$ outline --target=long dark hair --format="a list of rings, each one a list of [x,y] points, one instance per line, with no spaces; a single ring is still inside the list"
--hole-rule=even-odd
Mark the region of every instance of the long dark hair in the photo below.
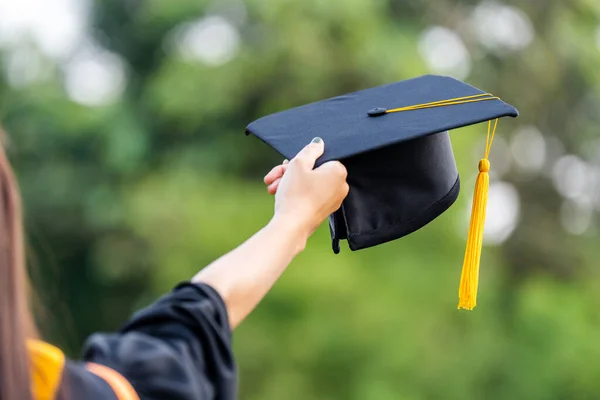
[[[4,149],[5,138],[0,130],[0,286],[0,400],[9,400],[16,399],[31,400],[32,396],[30,384],[29,360],[26,348],[26,340],[37,335],[34,321],[29,308],[29,299],[30,287],[26,268],[21,203],[18,185]]]

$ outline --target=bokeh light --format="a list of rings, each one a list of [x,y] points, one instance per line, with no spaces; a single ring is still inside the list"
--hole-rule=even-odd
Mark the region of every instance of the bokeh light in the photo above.
[[[546,152],[545,158],[546,160],[542,172],[545,177],[552,179],[554,172],[554,167],[558,161],[565,153],[565,149],[561,139],[555,136],[545,135],[545,154]]]
[[[571,154],[561,157],[554,166],[553,171],[553,181],[555,189],[564,197],[570,199],[579,199],[584,198],[589,192],[590,184],[587,164],[579,157]]]
[[[19,88],[41,80],[43,78],[45,69],[42,57],[36,49],[30,46],[19,47],[8,53],[4,61],[4,70],[8,84],[12,87]]]
[[[431,71],[437,73],[450,75],[460,79],[464,79],[469,75],[471,68],[471,57],[465,45],[457,33],[446,28],[440,27],[432,27],[422,33],[419,43],[419,52]]]
[[[543,134],[534,126],[522,126],[514,133],[510,141],[510,145],[515,164],[524,172],[532,174],[538,173],[544,166],[546,162],[546,144]]]
[[[89,2],[85,0],[0,0],[0,47],[13,47],[27,41],[33,41],[47,55],[56,59],[61,59],[68,56],[85,36],[87,27],[87,19],[89,12]]]
[[[210,16],[194,22],[186,24],[176,30],[172,39],[180,55],[186,59],[191,60],[196,60],[210,66],[219,66],[228,62],[234,58],[238,50],[240,39],[239,33],[236,27],[228,20],[220,16]]]
[[[574,201],[570,199],[564,201],[560,210],[560,220],[564,229],[571,234],[576,235],[580,235],[585,233],[590,228],[592,220],[593,212],[591,207]]]
[[[475,32],[480,42],[489,50],[498,52],[519,50],[528,46],[534,38],[534,31],[531,22],[526,14],[514,6],[510,6],[497,2],[483,2],[475,7],[471,20]]]
[[[124,91],[126,80],[125,65],[118,55],[109,52],[90,43],[81,49],[69,60],[65,64],[65,87],[68,95],[72,100],[87,106],[99,106],[115,101]]]

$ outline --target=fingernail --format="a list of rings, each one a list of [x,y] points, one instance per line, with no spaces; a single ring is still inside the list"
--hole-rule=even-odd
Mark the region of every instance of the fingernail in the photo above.
[[[316,137],[311,141],[311,143],[315,143],[319,144],[324,142],[323,141],[320,137]]]
[[[289,160],[287,159],[286,158],[283,162],[283,164],[285,164],[289,163]]]

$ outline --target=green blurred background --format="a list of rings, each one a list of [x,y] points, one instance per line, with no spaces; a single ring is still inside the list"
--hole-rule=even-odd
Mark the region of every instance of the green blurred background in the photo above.
[[[240,372],[241,400],[308,399],[599,399],[600,393],[600,248],[598,241],[600,197],[600,3],[596,0],[537,0],[497,2],[426,0],[0,0],[0,120],[10,137],[9,152],[20,179],[25,202],[31,266],[44,309],[41,321],[46,337],[76,358],[82,341],[92,332],[115,330],[127,317],[250,236],[271,218],[273,203],[261,179],[281,158],[255,138],[244,136],[244,126],[259,116],[335,95],[428,73],[456,76],[503,98],[518,107],[522,115],[516,120],[501,120],[491,156],[492,179],[478,307],[472,313],[455,310],[473,184],[485,137],[485,124],[454,132],[452,138],[464,187],[457,204],[431,224],[405,239],[352,254],[343,242],[342,254],[332,255],[327,225],[322,226],[255,313],[233,334]]]

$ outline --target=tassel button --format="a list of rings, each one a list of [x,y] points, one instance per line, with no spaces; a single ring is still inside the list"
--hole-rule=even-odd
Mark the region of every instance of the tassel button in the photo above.
[[[490,164],[489,160],[485,159],[481,159],[479,163],[479,171],[483,173],[487,173],[490,169]]]

